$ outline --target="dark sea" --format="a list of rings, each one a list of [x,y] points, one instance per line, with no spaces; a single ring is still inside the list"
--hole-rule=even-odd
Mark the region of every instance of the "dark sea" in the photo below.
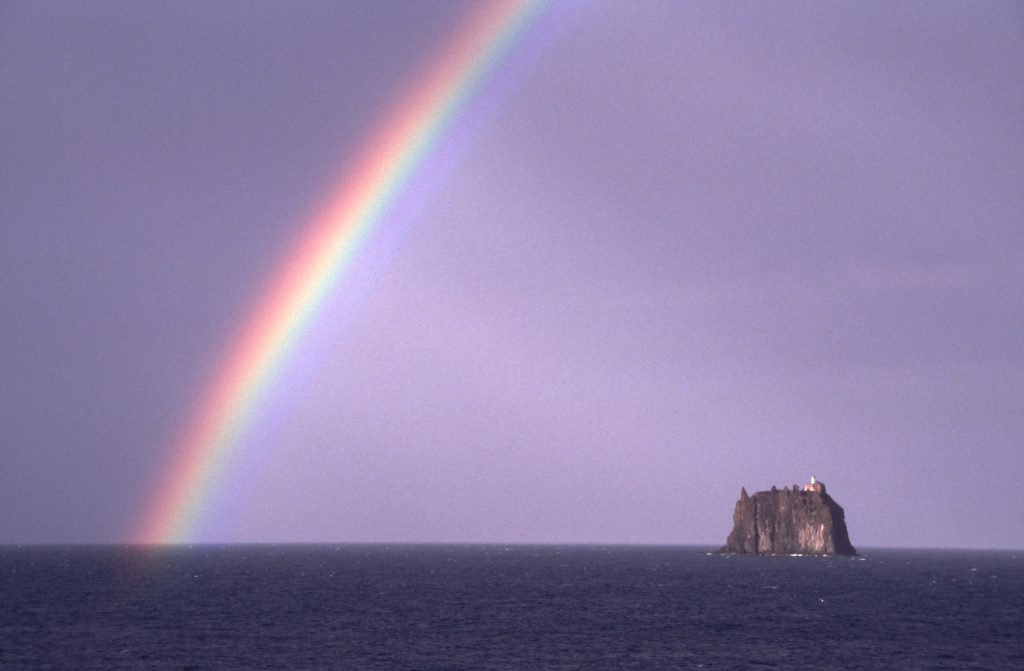
[[[425,669],[1024,669],[1024,552],[867,550],[858,558],[718,556],[696,547],[290,545],[286,546],[201,546],[157,550],[134,547],[0,547],[0,669]]]

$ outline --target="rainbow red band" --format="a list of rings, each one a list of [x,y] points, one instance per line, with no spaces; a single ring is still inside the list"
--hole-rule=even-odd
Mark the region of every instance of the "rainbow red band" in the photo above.
[[[541,11],[543,0],[499,0],[485,3],[423,77],[363,152],[361,160],[276,276],[269,292],[242,330],[241,335],[213,379],[185,433],[173,453],[173,460],[135,540],[142,543],[177,543],[191,540],[230,461],[240,448],[240,434],[261,411],[261,407],[293,351],[372,234],[377,230],[409,183],[491,73]]]

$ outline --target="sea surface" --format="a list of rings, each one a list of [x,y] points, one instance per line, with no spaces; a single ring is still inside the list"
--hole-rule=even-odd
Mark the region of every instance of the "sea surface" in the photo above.
[[[158,550],[134,547],[0,547],[0,667],[4,669],[432,669],[1024,669],[1024,552],[867,550],[858,558],[719,556],[699,547],[547,546],[267,545],[263,546],[196,546]]]

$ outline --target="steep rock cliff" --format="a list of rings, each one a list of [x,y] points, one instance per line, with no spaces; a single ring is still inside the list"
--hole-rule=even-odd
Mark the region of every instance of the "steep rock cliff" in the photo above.
[[[805,491],[797,487],[758,492],[750,497],[743,487],[733,515],[734,527],[720,553],[784,555],[793,554],[816,555],[855,555],[856,551],[849,540],[843,509],[825,491],[824,486],[819,483],[813,490]]]

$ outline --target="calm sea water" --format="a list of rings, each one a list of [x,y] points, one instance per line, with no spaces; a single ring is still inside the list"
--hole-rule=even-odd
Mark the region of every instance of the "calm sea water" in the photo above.
[[[708,548],[679,547],[421,546],[204,546],[155,551],[126,547],[0,547],[0,669],[744,669],[770,667],[794,669],[1024,669],[1024,552],[866,550],[860,558],[708,556]]]

